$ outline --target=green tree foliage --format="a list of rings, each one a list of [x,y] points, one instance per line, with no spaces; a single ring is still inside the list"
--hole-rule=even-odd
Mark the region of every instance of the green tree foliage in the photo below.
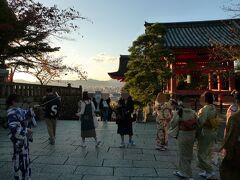
[[[171,71],[169,65],[174,59],[172,52],[164,47],[164,39],[165,29],[159,24],[154,24],[145,28],[145,33],[141,35],[134,41],[132,45],[129,49],[130,57],[127,68],[127,72],[125,74],[125,79],[126,81],[125,88],[133,97],[135,99],[139,101],[144,104],[151,101],[154,97],[156,91],[162,90],[165,83],[171,76]]]
[[[5,64],[9,68],[17,69],[26,68],[33,68],[41,64],[41,58],[38,57],[44,57],[44,54],[53,52],[58,51],[61,47],[54,47],[51,43],[51,37],[63,38],[65,34],[66,34],[79,28],[74,22],[75,20],[80,19],[87,19],[83,17],[78,12],[71,8],[67,9],[61,10],[56,6],[51,7],[47,7],[40,3],[32,0],[8,0],[8,4],[6,0],[0,0],[0,43],[5,45],[0,47],[0,64]],[[11,21],[6,21],[6,18],[2,18],[4,14]]]

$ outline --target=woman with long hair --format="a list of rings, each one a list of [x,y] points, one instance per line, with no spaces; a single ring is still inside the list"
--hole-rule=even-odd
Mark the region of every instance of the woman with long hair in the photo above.
[[[91,138],[91,137],[95,139],[96,147],[99,146],[100,142],[97,139],[94,122],[95,112],[95,107],[93,103],[89,97],[87,91],[83,92],[83,97],[81,103],[80,101],[81,106],[80,109],[81,109],[80,113],[76,114],[80,116],[81,124],[81,131],[82,143],[82,147],[86,147],[85,140],[85,138]]]
[[[118,128],[117,133],[120,134],[121,138],[121,143],[120,147],[123,148],[125,147],[124,136],[124,135],[128,135],[129,137],[129,145],[135,145],[134,141],[132,139],[133,134],[132,121],[131,114],[133,113],[134,109],[134,103],[131,96],[129,96],[126,103],[125,102],[125,101],[122,97],[118,102],[118,104],[116,110],[117,118],[116,122],[118,126]]]

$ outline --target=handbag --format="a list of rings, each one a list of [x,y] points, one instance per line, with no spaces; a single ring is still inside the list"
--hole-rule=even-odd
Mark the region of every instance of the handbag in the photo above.
[[[96,128],[98,127],[98,121],[96,116],[93,116],[93,121],[95,129]]]
[[[136,121],[137,117],[136,113],[135,112],[131,114],[131,121],[134,122]]]

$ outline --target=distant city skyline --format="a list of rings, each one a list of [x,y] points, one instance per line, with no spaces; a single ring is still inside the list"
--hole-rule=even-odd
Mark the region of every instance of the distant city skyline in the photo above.
[[[67,64],[81,64],[84,70],[88,72],[88,78],[100,80],[109,80],[110,78],[107,73],[117,71],[119,62],[118,59],[121,54],[128,54],[128,49],[136,38],[140,35],[144,33],[144,22],[172,22],[195,21],[225,19],[232,18],[233,14],[230,13],[223,10],[223,6],[227,6],[238,1],[230,0],[204,0],[200,1],[196,0],[157,0],[123,0],[119,1],[107,0],[103,0],[99,1],[95,0],[37,0],[47,6],[51,6],[55,4],[60,8],[68,8],[73,7],[80,12],[82,16],[86,17],[92,21],[79,20],[77,23],[81,28],[76,32],[67,35],[65,37],[73,40],[66,40],[52,39],[52,43],[56,46],[60,46],[61,50],[55,54],[58,56],[65,56],[64,62]],[[17,74],[15,78],[22,79],[35,80],[27,74]],[[65,78],[71,79],[75,77],[67,76]]]

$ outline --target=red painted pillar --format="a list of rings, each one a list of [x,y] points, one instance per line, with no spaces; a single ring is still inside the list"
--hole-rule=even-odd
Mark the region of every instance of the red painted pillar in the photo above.
[[[229,91],[233,91],[235,88],[235,79],[233,75],[230,75],[229,78]]]
[[[222,73],[220,73],[217,75],[218,87],[218,102],[220,102],[221,104],[222,100],[222,93],[221,92],[223,88],[223,80]]]
[[[171,68],[172,74],[173,74],[171,79],[170,82],[171,89],[171,93],[174,94],[176,93],[176,79],[175,75],[176,77],[175,68],[175,64],[173,64],[175,63],[171,64]]]
[[[213,88],[213,77],[211,72],[209,72],[208,75],[208,90],[210,90],[210,92]]]

